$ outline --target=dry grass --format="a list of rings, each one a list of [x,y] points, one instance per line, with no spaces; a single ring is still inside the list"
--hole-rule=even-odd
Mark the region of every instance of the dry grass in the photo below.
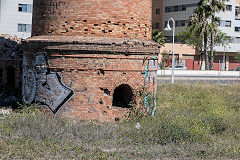
[[[240,159],[240,85],[223,86],[204,84],[180,84],[178,85],[165,85],[159,86],[159,93],[157,113],[155,117],[147,117],[140,119],[132,117],[132,120],[114,124],[82,121],[74,122],[57,118],[48,117],[39,112],[34,106],[22,109],[21,112],[15,112],[10,116],[0,120],[0,157],[3,159]],[[140,129],[134,128],[138,121],[141,125]]]

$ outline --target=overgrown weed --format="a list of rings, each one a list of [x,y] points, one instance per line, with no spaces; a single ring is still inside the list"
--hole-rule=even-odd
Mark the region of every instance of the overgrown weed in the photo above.
[[[240,85],[223,86],[206,84],[178,84],[174,85],[169,84],[159,86],[158,91],[158,102],[156,116],[152,116],[144,114],[141,118],[132,116],[130,120],[113,124],[111,123],[88,122],[82,121],[76,122],[51,116],[46,116],[39,110],[37,105],[23,106],[18,110],[9,116],[0,121],[0,154],[3,159],[64,159],[153,159],[161,158],[190,159],[236,159],[240,158],[240,99]],[[136,123],[140,123],[140,128],[135,127]]]

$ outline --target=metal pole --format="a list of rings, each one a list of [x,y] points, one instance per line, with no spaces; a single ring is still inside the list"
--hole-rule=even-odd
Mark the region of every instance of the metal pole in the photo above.
[[[174,49],[175,35],[175,22],[171,17],[170,20],[172,20],[173,24],[173,36],[172,51],[172,83],[174,84],[175,79],[174,78],[175,64]]]
[[[225,63],[226,56],[226,52],[225,49],[226,51],[226,46],[224,46],[224,50],[223,61],[223,67],[222,68],[224,72],[226,69],[226,64],[225,66],[226,61]]]
[[[175,38],[174,40],[175,36],[175,22],[173,18],[169,18],[168,21],[168,23],[165,29],[164,30],[168,31],[173,30],[173,36],[172,51],[172,71],[171,80],[174,85],[174,77],[175,65],[174,50],[174,46]],[[173,23],[173,29],[171,29],[170,25],[169,21],[170,23],[170,19]]]
[[[221,66],[221,62],[220,64],[221,61],[219,59],[219,72],[218,75],[220,79]]]

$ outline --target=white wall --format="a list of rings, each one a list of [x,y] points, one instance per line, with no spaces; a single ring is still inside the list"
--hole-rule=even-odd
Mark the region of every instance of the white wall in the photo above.
[[[18,24],[32,24],[32,13],[20,12],[18,12],[18,4],[33,4],[33,0],[0,0],[1,4],[0,5],[0,17],[0,34],[9,34],[13,36],[15,35],[20,38],[27,38],[31,36],[31,33],[29,32],[18,32]]]
[[[236,32],[235,30],[235,26],[238,26],[239,20],[235,20],[235,14],[236,0],[228,0],[230,1],[225,3],[228,5],[232,5],[232,11],[228,11],[217,13],[216,12],[216,16],[220,17],[221,20],[226,20],[231,21],[231,27],[220,27],[218,28],[222,30],[221,31],[225,33],[229,36],[234,37],[240,37],[240,32]],[[227,52],[235,52],[240,51],[240,43],[231,43],[225,48]],[[219,52],[223,52],[224,51],[224,47],[220,46],[216,46],[214,49]]]

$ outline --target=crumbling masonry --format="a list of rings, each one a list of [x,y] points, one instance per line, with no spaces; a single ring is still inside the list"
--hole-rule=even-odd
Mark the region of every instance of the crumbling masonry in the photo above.
[[[22,62],[20,48],[19,46],[22,40],[16,37],[12,37],[8,35],[0,35],[0,107],[6,106],[10,106],[14,107],[16,105],[16,101],[20,101],[21,95],[21,90],[19,89],[21,86],[21,78],[22,80],[21,73],[21,64]]]
[[[33,37],[30,38],[23,42],[25,53],[23,64],[23,96],[25,103],[30,103],[36,101],[49,108],[53,114],[64,117],[87,119],[94,119],[102,121],[112,121],[117,120],[129,112],[130,102],[136,100],[136,93],[144,87],[154,93],[156,90],[157,56],[159,52],[159,45],[151,40],[151,28],[152,4],[151,0],[92,0],[88,1],[78,0],[34,0],[33,25]]]

